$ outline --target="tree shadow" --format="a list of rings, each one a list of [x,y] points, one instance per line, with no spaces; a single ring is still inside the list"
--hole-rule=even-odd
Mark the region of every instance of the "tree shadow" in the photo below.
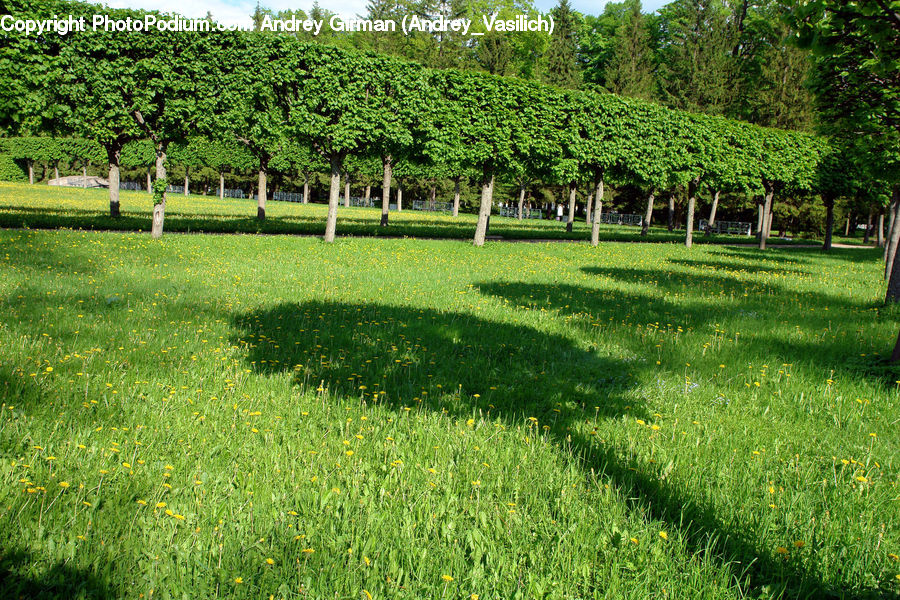
[[[5,551],[0,557],[0,596],[7,598],[28,599],[41,599],[56,598],[69,600],[80,599],[103,599],[116,597],[108,583],[91,571],[74,566],[61,561],[42,572],[35,572],[31,566],[35,561],[33,556],[21,550]]]
[[[833,248],[829,251],[817,248],[775,247],[764,250],[752,247],[728,246],[718,252],[718,255],[726,256],[743,260],[754,261],[766,266],[781,266],[779,262],[786,259],[799,264],[810,264],[814,262],[819,262],[823,259],[859,264],[871,262],[883,252],[883,248]]]
[[[480,409],[512,425],[531,415],[551,424],[549,432],[560,446],[570,446],[583,462],[585,472],[600,472],[620,486],[632,507],[681,531],[692,552],[726,563],[741,589],[754,593],[793,594],[806,597],[850,597],[847,591],[830,589],[804,566],[797,566],[769,557],[745,531],[725,523],[712,506],[692,498],[667,483],[659,465],[621,457],[614,448],[578,431],[577,422],[585,420],[585,409],[611,419],[624,415],[645,416],[645,407],[629,396],[646,366],[640,362],[602,357],[590,348],[580,348],[570,339],[523,326],[497,323],[464,314],[370,303],[305,302],[286,303],[236,316],[233,323],[239,334],[232,343],[246,347],[248,360],[258,374],[292,373],[295,385],[365,402],[378,402],[397,411],[412,405],[457,416],[468,416]],[[548,299],[574,313],[597,305],[572,303],[582,289],[571,286],[565,289],[524,285],[481,284],[481,292],[511,299],[520,305],[524,298]],[[685,311],[658,299],[654,310],[685,316]]]
[[[707,260],[677,259],[670,258],[666,261],[670,263],[696,269],[704,269],[737,273],[756,274],[799,275],[809,273],[799,268],[787,267],[780,264],[778,266],[758,264],[752,264],[733,260],[719,259],[713,257]]]

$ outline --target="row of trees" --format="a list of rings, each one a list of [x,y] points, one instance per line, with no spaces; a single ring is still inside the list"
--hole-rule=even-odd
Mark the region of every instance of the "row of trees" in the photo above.
[[[475,244],[483,244],[496,180],[501,177],[523,184],[534,179],[568,187],[570,228],[573,220],[576,188],[590,184],[589,214],[596,216],[602,209],[604,182],[631,183],[646,190],[649,222],[655,195],[681,187],[687,195],[687,246],[692,244],[695,200],[701,183],[717,192],[740,192],[758,198],[760,246],[766,245],[776,193],[817,190],[831,173],[841,172],[840,184],[849,189],[855,184],[846,167],[821,172],[836,148],[813,135],[764,128],[715,116],[693,114],[634,99],[558,88],[470,71],[435,70],[376,54],[363,54],[302,42],[293,37],[239,33],[128,35],[94,32],[77,35],[10,39],[16,50],[43,55],[42,69],[20,69],[14,74],[31,85],[23,112],[40,117],[50,129],[91,139],[103,149],[110,167],[111,213],[118,214],[118,182],[123,150],[132,140],[150,139],[156,171],[153,235],[162,234],[168,161],[176,144],[201,131],[220,157],[197,159],[207,164],[234,164],[237,153],[250,157],[258,171],[258,217],[265,218],[268,173],[279,158],[316,171],[324,162],[331,179],[326,239],[333,240],[342,173],[349,157],[380,162],[383,178],[383,224],[387,225],[392,169],[397,160],[420,164],[449,178],[478,177],[482,192]],[[41,5],[47,13],[85,12],[85,4],[48,2]],[[135,11],[112,11],[117,18],[140,17]]]

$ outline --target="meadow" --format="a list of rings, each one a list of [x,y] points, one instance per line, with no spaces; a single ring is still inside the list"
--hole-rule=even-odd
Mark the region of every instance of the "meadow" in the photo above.
[[[880,250],[755,249],[706,245],[687,250],[676,244],[513,244],[391,239],[341,239],[331,245],[306,237],[170,235],[155,243],[144,233],[0,230],[0,597],[455,598],[886,598],[900,594],[900,372],[883,363],[900,327],[900,311],[882,306]]]
[[[151,197],[145,192],[120,191],[122,217],[114,219],[109,216],[108,190],[67,188],[0,182],[0,227],[43,229],[69,228],[91,230],[150,231],[153,204]],[[324,235],[327,205],[268,201],[266,208],[267,220],[258,221],[256,200],[221,198],[211,196],[168,194],[164,231],[171,232],[243,233]],[[390,227],[380,227],[381,208],[338,207],[338,236],[412,237],[472,240],[478,215],[462,213],[455,218],[448,213],[409,210],[410,201],[406,198],[404,211],[390,213]],[[519,220],[495,215],[491,219],[489,236],[505,239],[589,240],[591,227],[582,220],[576,220],[573,232],[565,232],[565,224],[552,220]],[[611,225],[601,225],[601,239],[608,241],[640,241],[640,227]],[[682,242],[684,231],[669,232],[665,226],[665,211],[657,209],[653,223],[663,225],[651,227],[649,240],[657,241]],[[702,232],[695,232],[694,243],[752,243],[755,239],[744,236],[722,235],[704,236]],[[807,239],[785,240],[771,239],[770,244],[809,243]]]

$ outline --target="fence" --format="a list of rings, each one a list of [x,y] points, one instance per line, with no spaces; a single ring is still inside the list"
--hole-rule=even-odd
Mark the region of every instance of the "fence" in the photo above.
[[[710,227],[707,220],[701,219],[699,222],[699,230],[706,231],[708,227],[711,233],[741,235],[750,236],[752,233],[752,224],[748,222],[717,221]]]
[[[246,197],[242,189],[229,189],[227,188],[223,190],[223,197],[228,198],[237,198],[242,199]]]
[[[141,184],[134,182],[128,182],[120,181],[119,188],[120,190],[137,191],[143,191],[143,188]]]
[[[356,197],[350,196],[350,207],[371,207],[375,206],[376,202],[380,205],[380,197],[370,197],[368,200],[364,197]]]
[[[299,203],[303,202],[303,194],[290,192],[277,191],[273,195],[273,200],[278,201],[283,201]]]
[[[611,212],[607,213],[601,213],[600,222],[605,224],[622,225],[641,226],[643,222],[643,215],[626,214],[622,214]]]
[[[537,209],[533,209],[523,208],[523,219],[542,219],[543,215],[541,211]],[[499,214],[502,217],[518,218],[518,211],[517,207],[500,207]]]
[[[167,193],[178,194],[184,194],[184,186],[176,185],[171,185],[171,184],[167,186],[166,191]]]
[[[412,203],[412,210],[424,211],[452,212],[452,204],[449,202],[435,202],[420,200],[414,200]]]

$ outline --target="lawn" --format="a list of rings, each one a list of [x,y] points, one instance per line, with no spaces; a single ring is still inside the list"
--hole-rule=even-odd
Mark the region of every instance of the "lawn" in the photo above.
[[[391,239],[342,239],[333,244],[302,237],[173,235],[154,243],[146,233],[0,230],[0,459],[0,596],[306,598],[630,598],[895,597],[900,591],[900,372],[881,364],[900,328],[900,312],[882,307],[880,250],[748,249],[668,244],[511,244]]]
[[[151,197],[144,192],[120,192],[122,218],[114,219],[109,216],[108,190],[51,187],[0,182],[0,227],[43,229],[69,228],[91,230],[150,231],[153,204]],[[257,205],[254,199],[221,199],[209,196],[168,194],[164,230],[173,232],[250,233],[324,235],[327,205],[269,201],[266,208],[267,220],[261,223],[256,217]],[[416,237],[471,240],[474,234],[477,215],[464,213],[455,218],[448,213],[405,210],[391,213],[389,228],[380,227],[381,206],[374,208],[338,208],[338,235],[365,236]],[[590,227],[582,220],[576,221],[573,232],[567,234],[564,224],[553,220],[520,220],[494,215],[491,220],[489,235],[507,239],[553,239],[586,240],[590,238]],[[640,227],[602,225],[601,240],[640,241]],[[752,243],[755,238],[727,235],[704,236],[702,232],[695,232],[694,243]],[[669,232],[665,227],[652,227],[649,239],[653,241],[684,242],[684,231]],[[772,239],[769,244],[816,243],[811,240],[785,240]],[[658,208],[653,222],[665,223],[665,212]]]

